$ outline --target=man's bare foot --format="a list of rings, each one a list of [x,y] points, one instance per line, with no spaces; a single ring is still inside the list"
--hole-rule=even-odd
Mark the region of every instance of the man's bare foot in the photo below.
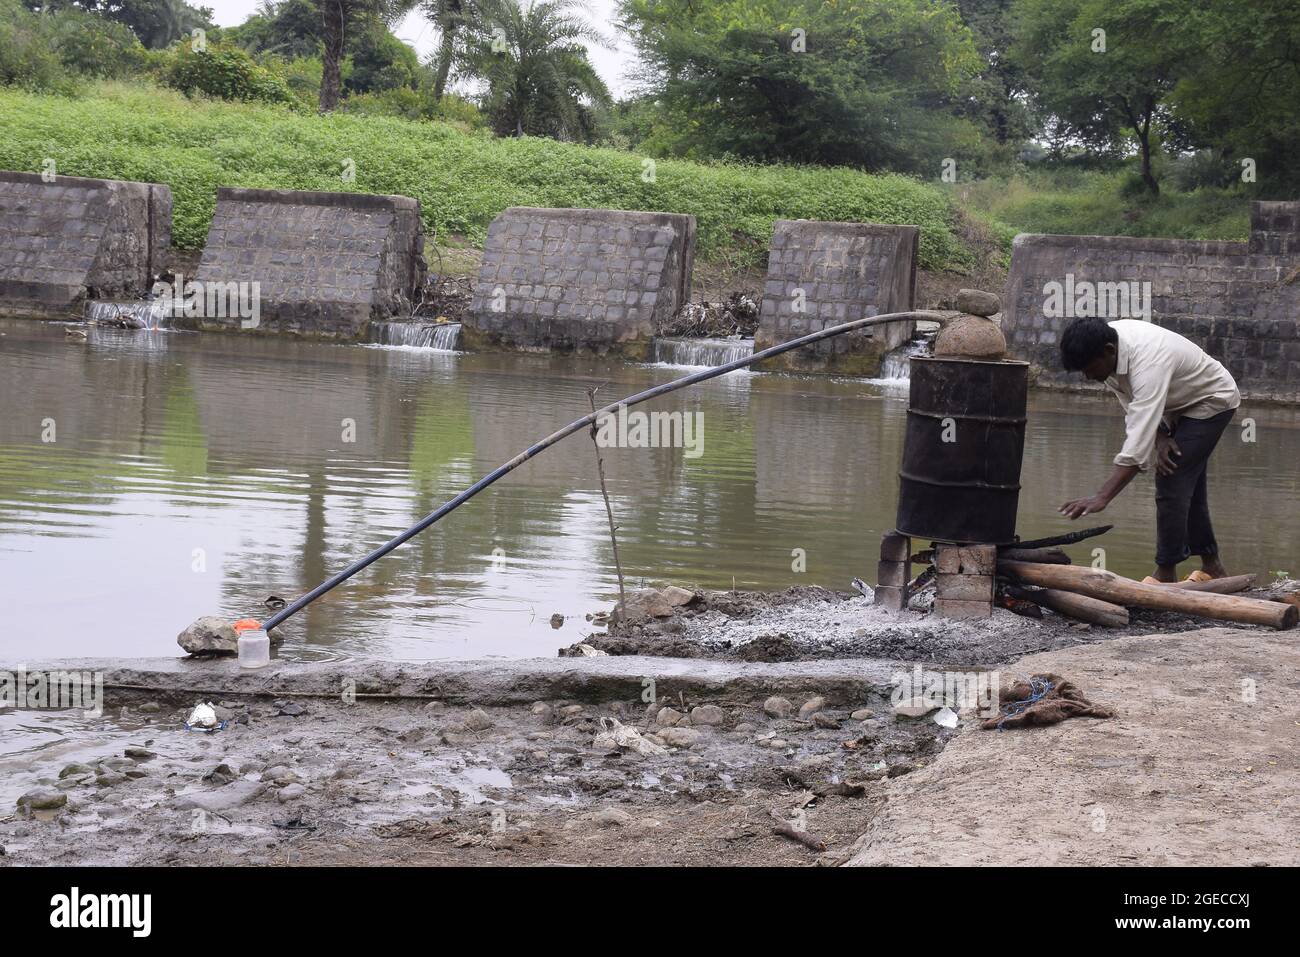
[[[1217,556],[1202,556],[1202,570],[1215,579],[1226,578],[1229,574],[1226,569]]]

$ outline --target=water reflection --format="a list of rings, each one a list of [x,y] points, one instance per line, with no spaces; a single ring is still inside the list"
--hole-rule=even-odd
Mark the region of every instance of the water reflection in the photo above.
[[[458,355],[182,333],[92,330],[89,342],[67,343],[59,326],[0,321],[0,588],[8,622],[0,644],[3,657],[174,654],[174,635],[198,614],[258,615],[268,594],[293,597],[396,533],[538,438],[585,412],[589,386],[607,401],[679,375],[666,368],[535,356]],[[611,449],[604,452],[625,569],[632,582],[666,580],[761,589],[810,582],[843,589],[854,574],[873,579],[878,535],[893,522],[906,393],[857,380],[748,375],[707,383],[643,407],[703,413],[704,455],[694,460],[673,449]],[[345,656],[404,658],[550,655],[588,630],[581,616],[611,599],[616,586],[591,442],[581,434],[544,454],[287,624],[284,655],[300,659]],[[1296,570],[1298,425],[1294,409],[1260,408],[1254,444],[1230,430],[1214,464],[1212,492],[1221,542],[1234,570]],[[1122,422],[1108,400],[1035,396],[1027,436],[1021,533],[1030,537],[1068,529],[1054,507],[1098,487],[1122,438]],[[1154,516],[1149,483],[1142,479],[1101,517],[1119,527],[1103,540],[1108,566],[1127,575],[1147,572]],[[807,572],[791,571],[796,548],[806,554]],[[548,625],[554,611],[569,617],[559,632]],[[1091,544],[1074,548],[1076,561],[1090,561]]]

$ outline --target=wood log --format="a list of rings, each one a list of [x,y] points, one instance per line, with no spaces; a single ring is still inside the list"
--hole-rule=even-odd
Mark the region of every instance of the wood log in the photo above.
[[[1062,548],[1038,548],[1024,549],[1016,547],[1010,547],[999,550],[998,558],[1008,560],[1067,565],[1072,563],[1070,556]]]
[[[1130,622],[1129,612],[1124,606],[1063,590],[1047,588],[1032,590],[1011,586],[1008,591],[1013,597],[1035,603],[1065,616],[1102,627],[1127,627]]]
[[[1214,619],[1266,626],[1281,630],[1294,627],[1300,619],[1300,611],[1295,606],[1233,595],[1218,594],[1160,585],[1146,585],[1102,570],[1083,567],[1004,561],[999,563],[999,571],[1025,583],[1069,591],[1121,605],[1177,612]]]
[[[1252,587],[1255,583],[1257,576],[1253,575],[1242,575],[1240,576],[1232,576],[1201,582],[1181,581],[1165,587],[1176,587],[1191,591],[1198,591],[1223,594],[1229,594],[1239,592]]]

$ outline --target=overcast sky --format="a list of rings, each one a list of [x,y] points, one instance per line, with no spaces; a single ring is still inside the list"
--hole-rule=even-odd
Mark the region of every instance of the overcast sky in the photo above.
[[[617,33],[612,24],[615,0],[586,0],[593,24],[607,36],[619,44],[613,49],[590,47],[590,57],[598,72],[615,95],[619,96],[629,91],[630,82],[623,72],[635,59],[630,47]],[[396,36],[415,47],[423,59],[431,52],[436,38],[436,32],[428,20],[418,11],[408,16],[394,32]],[[240,24],[256,11],[260,0],[192,0],[195,6],[205,6],[213,8],[216,22],[222,26],[232,26]]]

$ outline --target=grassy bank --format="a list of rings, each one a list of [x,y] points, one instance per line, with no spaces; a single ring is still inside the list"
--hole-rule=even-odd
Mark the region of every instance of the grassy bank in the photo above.
[[[697,216],[701,256],[756,262],[766,249],[775,218],[804,218],[917,224],[922,228],[921,263],[931,269],[963,267],[973,255],[954,234],[956,216],[951,199],[939,189],[899,175],[873,176],[849,170],[658,161],[652,183],[644,175],[641,156],[538,139],[495,139],[485,134],[468,134],[450,125],[377,117],[300,115],[272,106],[189,100],[178,94],[140,86],[105,84],[79,99],[35,95],[0,87],[0,168],[37,171],[47,157],[55,160],[59,173],[163,182],[175,193],[175,243],[191,249],[202,245],[213,210],[217,185],[404,194],[420,200],[429,232],[442,240],[459,233],[478,243],[493,217],[507,206],[600,207],[685,212]],[[343,181],[344,161],[355,162],[355,181]]]
[[[900,175],[874,175],[842,169],[659,160],[651,177],[640,155],[533,138],[501,139],[449,125],[375,116],[306,115],[275,106],[188,99],[180,94],[139,84],[104,83],[75,99],[35,94],[0,86],[0,168],[37,171],[48,157],[63,174],[155,181],[169,184],[175,196],[174,241],[183,248],[201,248],[212,215],[217,185],[394,193],[420,199],[428,233],[441,245],[480,244],[490,221],[507,206],[597,207],[685,212],[697,216],[701,259],[732,267],[762,266],[774,219],[797,218],[918,224],[922,230],[920,265],[928,271],[951,270],[979,280],[1005,269],[1011,239],[1017,231],[1210,239],[1244,239],[1248,229],[1248,198],[1232,190],[1166,191],[1154,199],[1126,192],[1123,175],[1062,170],[1042,171],[976,183],[930,184]],[[356,166],[352,182],[342,177],[348,160]]]

